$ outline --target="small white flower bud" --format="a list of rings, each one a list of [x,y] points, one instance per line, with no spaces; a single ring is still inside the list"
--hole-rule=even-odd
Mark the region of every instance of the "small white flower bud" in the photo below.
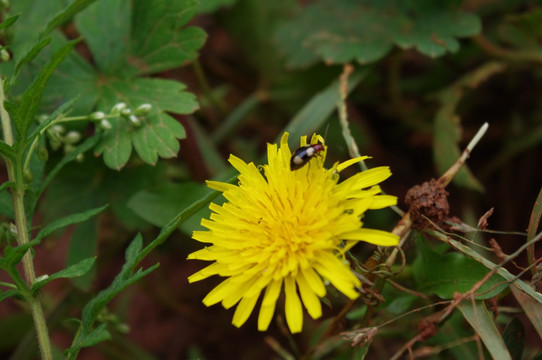
[[[16,225],[14,223],[10,223],[9,226],[9,232],[12,236],[17,237],[18,233],[18,231]]]
[[[143,103],[145,104],[142,104],[135,109],[134,114],[140,116],[145,115],[152,109],[152,105],[148,103]]]
[[[50,130],[56,134],[62,134],[66,131],[65,130],[64,126],[57,124],[58,125],[53,125]]]
[[[123,116],[127,117],[131,115],[132,115],[132,110],[128,108],[123,109],[120,113]]]
[[[128,106],[123,102],[119,102],[121,103],[118,103],[112,108],[111,113],[116,114],[120,113]]]
[[[129,120],[133,126],[138,127],[142,126],[141,125],[141,122],[139,118],[138,117],[134,115],[130,115],[129,118]]]
[[[75,131],[69,131],[64,138],[64,141],[69,144],[74,144],[80,141],[81,139],[81,135],[79,132]]]
[[[44,280],[47,280],[49,277],[50,276],[46,274],[41,276],[40,276],[36,278],[35,277],[34,284],[40,282]]]
[[[3,47],[0,51],[0,60],[5,62],[10,60],[10,53],[4,48]]]
[[[89,115],[89,118],[94,121],[96,121],[104,119],[105,115],[103,112],[99,111],[98,111]]]
[[[99,127],[103,129],[104,130],[108,130],[112,128],[112,126],[110,122],[106,119],[102,119],[99,124]]]

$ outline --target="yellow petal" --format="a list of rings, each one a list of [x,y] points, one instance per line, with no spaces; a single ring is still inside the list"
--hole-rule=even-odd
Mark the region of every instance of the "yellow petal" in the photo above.
[[[206,183],[209,188],[222,192],[225,192],[229,190],[235,190],[238,188],[235,185],[218,181],[206,180]]]
[[[359,240],[373,244],[383,246],[396,246],[399,241],[399,237],[396,235],[389,232],[384,231],[375,229],[361,228],[353,232],[342,234],[341,237],[346,240]]]
[[[391,206],[397,204],[397,198],[396,196],[386,195],[378,195],[374,196],[373,201],[370,207],[370,209],[380,209]]]
[[[296,276],[296,282],[298,286],[302,301],[310,316],[314,319],[319,318],[322,314],[322,310],[320,301],[318,297],[312,290],[307,282],[303,276]]]
[[[246,321],[252,312],[257,301],[259,296],[259,292],[256,296],[250,297],[243,297],[236,309],[232,322],[233,326],[239,327],[243,325]]]
[[[290,277],[286,277],[284,280],[285,288],[285,309],[286,321],[291,332],[293,333],[297,333],[301,332],[303,323],[303,315],[301,303],[299,298],[297,294],[296,287],[294,279]]]
[[[367,159],[372,158],[368,156],[361,156],[359,157],[353,158],[343,162],[337,165],[337,171],[340,172],[346,168],[354,164]]]
[[[280,280],[274,280],[267,286],[262,303],[258,319],[258,330],[263,331],[267,330],[272,319],[274,312],[276,304],[282,285],[282,279]]]
[[[342,262],[333,255],[329,254],[323,254],[314,265],[315,269],[325,278],[331,282],[335,288],[351,299],[356,299],[359,295],[355,289],[355,287],[360,286],[361,282],[353,275],[349,268],[345,266]]]
[[[306,268],[301,271],[300,275],[304,277],[304,279],[310,287],[311,289],[317,296],[322,297],[326,295],[326,290],[323,282],[319,275],[311,268]]]

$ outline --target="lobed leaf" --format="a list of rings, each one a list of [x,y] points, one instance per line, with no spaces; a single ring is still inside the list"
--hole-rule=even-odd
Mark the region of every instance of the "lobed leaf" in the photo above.
[[[203,46],[206,38],[205,32],[199,28],[193,27],[182,28],[194,17],[198,8],[198,0],[179,0],[175,1],[165,0],[150,1],[146,0],[137,0],[133,2],[132,21],[133,26],[132,39],[132,52],[127,62],[139,75],[158,72],[180,66],[197,58],[199,49]]]
[[[286,54],[288,66],[297,67],[304,67],[321,60],[327,63],[346,63],[354,60],[362,64],[374,62],[385,56],[395,45],[404,48],[415,48],[422,53],[432,57],[441,56],[448,52],[455,52],[460,48],[457,38],[475,35],[481,31],[480,20],[476,15],[460,11],[458,1],[445,1],[437,3],[428,1],[368,0],[321,0],[305,7],[298,16],[283,25],[277,32],[277,41]]]

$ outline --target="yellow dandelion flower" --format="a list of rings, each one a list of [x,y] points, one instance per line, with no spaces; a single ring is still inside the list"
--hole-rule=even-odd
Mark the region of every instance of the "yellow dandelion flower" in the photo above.
[[[263,291],[258,320],[258,329],[263,332],[269,328],[281,290],[285,292],[285,315],[290,332],[295,333],[302,331],[304,305],[311,318],[319,318],[322,314],[320,298],[326,295],[325,279],[350,299],[358,298],[361,283],[344,260],[344,252],[360,241],[385,246],[392,246],[398,244],[398,237],[388,232],[362,227],[361,217],[366,210],[383,208],[395,204],[397,200],[395,196],[379,195],[381,189],[377,184],[392,175],[388,167],[378,167],[357,174],[340,183],[338,174],[347,167],[368,157],[361,157],[349,160],[327,169],[323,166],[327,148],[319,152],[304,166],[293,172],[290,167],[291,152],[288,146],[288,133],[284,133],[278,149],[276,144],[268,144],[268,165],[263,166],[263,175],[254,163],[248,164],[231,154],[229,161],[239,172],[238,185],[212,181],[207,182],[209,187],[223,193],[226,201],[222,206],[210,203],[211,219],[203,219],[201,224],[209,230],[193,232],[194,240],[213,245],[190,254],[188,258],[215,262],[187,278],[191,283],[215,275],[226,278],[202,300],[208,307],[221,302],[226,309],[237,306],[232,322],[238,328],[247,320]],[[322,136],[313,135],[311,144],[324,143]],[[301,137],[301,146],[307,145],[306,137]]]

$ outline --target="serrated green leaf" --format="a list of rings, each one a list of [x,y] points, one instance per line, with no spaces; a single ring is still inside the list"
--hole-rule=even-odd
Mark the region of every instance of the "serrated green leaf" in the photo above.
[[[75,24],[79,32],[84,38],[92,53],[97,66],[104,74],[110,74],[114,75],[125,63],[125,59],[128,54],[130,33],[131,2],[128,0],[110,0],[106,1],[99,1],[93,4],[75,18]]]
[[[198,51],[203,45],[206,38],[205,32],[199,28],[193,27],[182,28],[196,13],[198,6],[198,0],[179,0],[175,1],[163,0],[150,1],[146,0],[137,0],[133,2],[134,8],[132,13],[133,19],[132,48],[133,50],[127,65],[132,65],[138,74],[147,74],[161,71],[179,66],[195,59],[198,55]]]
[[[26,91],[22,95],[20,101],[17,105],[17,115],[14,119],[17,130],[22,138],[26,138],[27,132],[30,125],[35,119],[34,118],[38,110],[45,86],[49,78],[75,45],[78,41],[70,41],[56,52],[48,63],[40,72],[38,76]]]
[[[14,73],[12,74],[13,80],[17,76],[22,66],[23,66],[31,62],[46,46],[50,44],[51,38],[47,37],[38,41],[27,49],[21,49],[22,51],[15,53],[17,54],[21,53],[24,55],[15,57],[15,62]]]
[[[107,323],[103,323],[89,333],[80,344],[80,347],[90,347],[95,345],[103,341],[110,340],[112,335],[107,331],[106,326],[107,328]]]
[[[487,274],[489,270],[481,264],[459,253],[455,252],[440,254],[431,249],[423,239],[417,242],[419,254],[413,265],[413,273],[417,283],[421,290],[429,294],[435,294],[444,299],[452,299],[455,292],[463,293],[469,290]],[[475,292],[475,299],[487,299],[497,295],[507,288],[509,284],[505,280],[502,276],[496,274],[491,277]]]
[[[101,340],[106,339],[102,336],[106,325],[105,323],[96,328],[92,328],[100,312],[117,294],[155,269],[159,265],[155,265],[145,270],[139,269],[133,273],[133,271],[138,264],[139,255],[142,248],[142,236],[138,234],[130,244],[126,250],[125,255],[125,262],[120,272],[115,278],[110,286],[102,291],[87,303],[82,312],[82,322],[77,336],[72,345],[67,351],[67,359],[74,359],[81,348],[89,344],[96,345],[96,339]],[[95,329],[100,329],[97,334]]]
[[[176,228],[181,220],[181,216],[177,216],[168,223],[161,231],[159,235],[144,248],[143,248],[141,235],[139,234],[134,238],[125,251],[125,262],[120,272],[115,278],[110,286],[102,291],[87,303],[82,312],[81,324],[78,334],[71,347],[66,351],[68,359],[75,359],[80,349],[85,346],[96,344],[95,339],[101,341],[106,338],[95,334],[103,334],[105,330],[105,323],[93,329],[94,324],[99,314],[106,305],[119,293],[127,287],[140,279],[157,268],[157,264],[145,270],[136,268],[146,255],[157,246],[163,243]]]
[[[84,259],[79,262],[68,267],[56,273],[52,274],[45,278],[32,284],[31,292],[35,292],[44,286],[51,281],[56,279],[63,278],[73,278],[81,276],[85,274],[90,271],[94,264],[96,259],[94,256],[90,258]]]
[[[439,2],[439,6],[427,1],[417,1],[407,2],[395,0],[321,0],[305,7],[298,16],[283,25],[277,32],[277,41],[287,55],[287,63],[294,68],[310,65],[319,59],[327,63],[343,63],[354,61],[364,64],[376,61],[383,57],[396,45],[403,48],[415,48],[423,54],[434,57],[458,50],[459,44],[456,38],[475,35],[481,30],[480,19],[474,14],[461,12],[457,2],[447,2],[447,7]]]
[[[41,230],[36,236],[34,240],[40,240],[54,231],[60,228],[73,224],[85,221],[90,218],[98,214],[108,207],[108,205],[100,207],[76,214],[72,214],[63,218],[57,220],[48,225]]]
[[[498,331],[491,315],[487,309],[483,301],[472,302],[467,300],[459,303],[458,308],[460,310],[464,317],[470,324],[481,339],[492,356],[493,359],[506,360],[512,360],[512,359],[501,336]]]

